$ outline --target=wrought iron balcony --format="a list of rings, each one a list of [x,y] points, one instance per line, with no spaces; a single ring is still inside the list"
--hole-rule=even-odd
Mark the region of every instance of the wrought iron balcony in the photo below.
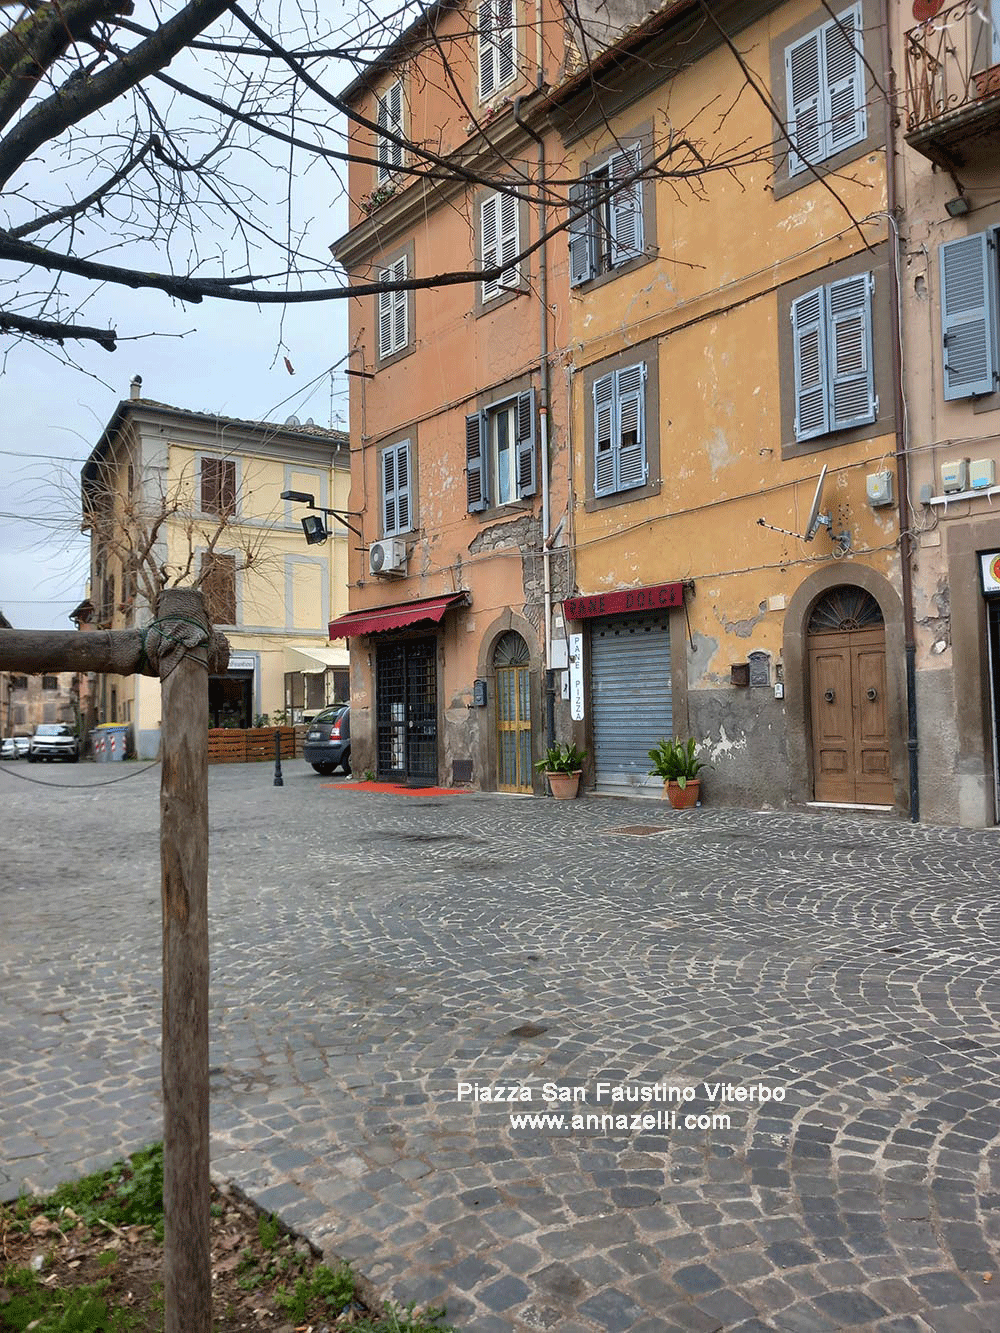
[[[907,108],[906,143],[934,162],[949,169],[974,160],[992,144],[994,149],[1000,122],[1000,36],[994,30],[986,0],[963,0],[940,11],[935,17],[905,33]]]

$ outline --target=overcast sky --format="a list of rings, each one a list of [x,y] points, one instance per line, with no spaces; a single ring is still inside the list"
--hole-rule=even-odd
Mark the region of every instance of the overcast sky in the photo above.
[[[87,539],[80,533],[79,470],[136,374],[143,376],[142,395],[177,407],[257,420],[285,421],[291,415],[347,429],[347,300],[281,307],[209,301],[185,306],[159,293],[79,286],[76,318],[83,323],[118,330],[118,350],[111,353],[84,343],[67,343],[64,350],[0,337],[0,608],[14,627],[71,629],[67,616],[85,596],[89,565]],[[295,187],[289,200],[286,189],[287,149],[270,141],[273,163],[260,162],[261,141],[235,143],[223,161],[226,173],[238,172],[256,198],[249,210],[263,237],[294,233],[301,251],[325,265],[331,244],[347,227],[341,167],[297,155],[293,169]],[[71,188],[72,158],[47,144],[26,194],[52,207],[84,191]],[[209,220],[189,245],[209,274],[240,271],[242,257],[230,224],[217,232]],[[144,259],[134,248],[118,251],[115,236],[101,237],[101,220],[92,214],[77,241],[80,248],[103,259],[163,270],[169,267],[161,254]],[[171,64],[171,73],[208,87],[205,58],[187,53]],[[338,92],[355,73],[349,61],[332,61],[322,67],[328,86]],[[336,114],[317,135],[326,146],[343,148],[342,123]],[[24,201],[7,191],[3,211],[15,222]],[[255,259],[255,271],[281,271],[270,256]],[[354,0],[347,0],[337,19],[346,31]],[[28,290],[46,287],[46,278],[26,274]],[[326,285],[325,273],[305,282],[310,289]],[[141,0],[136,12],[149,18],[150,0]],[[340,287],[343,279],[330,273],[329,286]],[[227,85],[220,95],[235,96]]]
[[[0,462],[0,608],[14,627],[69,629],[68,615],[83,599],[89,566],[87,540],[80,532],[79,476],[81,466],[137,373],[143,376],[143,395],[177,407],[251,419],[286,420],[291,414],[347,429],[347,380],[342,367],[333,375],[332,424],[330,368],[346,353],[346,300],[288,309],[283,318],[277,309],[222,303],[183,307],[160,295],[120,293],[110,302],[120,334],[151,329],[186,333],[183,337],[158,336],[120,342],[116,353],[91,348],[72,352],[79,370],[38,345],[17,344],[8,351],[0,380]],[[286,354],[296,373],[290,376],[283,361]],[[331,224],[327,244],[337,235]]]

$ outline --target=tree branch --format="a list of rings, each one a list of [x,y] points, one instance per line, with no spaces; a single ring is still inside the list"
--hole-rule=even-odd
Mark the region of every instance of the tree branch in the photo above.
[[[95,342],[109,352],[115,352],[117,335],[114,330],[102,329],[22,316],[9,312],[0,311],[0,332],[16,332],[47,341],[53,341],[61,345],[67,339]]]

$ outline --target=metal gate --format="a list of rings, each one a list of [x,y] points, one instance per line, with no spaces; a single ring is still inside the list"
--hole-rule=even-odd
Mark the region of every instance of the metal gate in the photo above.
[[[591,692],[596,783],[600,786],[634,787],[647,784],[650,765],[648,752],[659,740],[673,735],[670,635],[667,615],[644,614],[591,622]]]
[[[376,660],[376,728],[378,776],[384,779],[430,785],[437,780],[436,640],[425,639],[378,646]]]

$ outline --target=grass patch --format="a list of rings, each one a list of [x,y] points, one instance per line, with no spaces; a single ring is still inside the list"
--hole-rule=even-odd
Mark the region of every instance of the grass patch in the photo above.
[[[162,1238],[162,1145],[154,1145],[105,1170],[64,1186],[42,1199],[23,1197],[0,1209],[0,1333],[163,1333]],[[249,1202],[225,1187],[212,1193],[210,1217],[213,1283],[213,1333],[236,1333],[271,1322],[360,1333],[454,1333],[441,1310],[391,1307],[370,1308],[360,1296],[355,1275],[346,1263],[333,1268],[321,1262],[305,1244],[287,1232],[273,1214],[260,1214]]]

